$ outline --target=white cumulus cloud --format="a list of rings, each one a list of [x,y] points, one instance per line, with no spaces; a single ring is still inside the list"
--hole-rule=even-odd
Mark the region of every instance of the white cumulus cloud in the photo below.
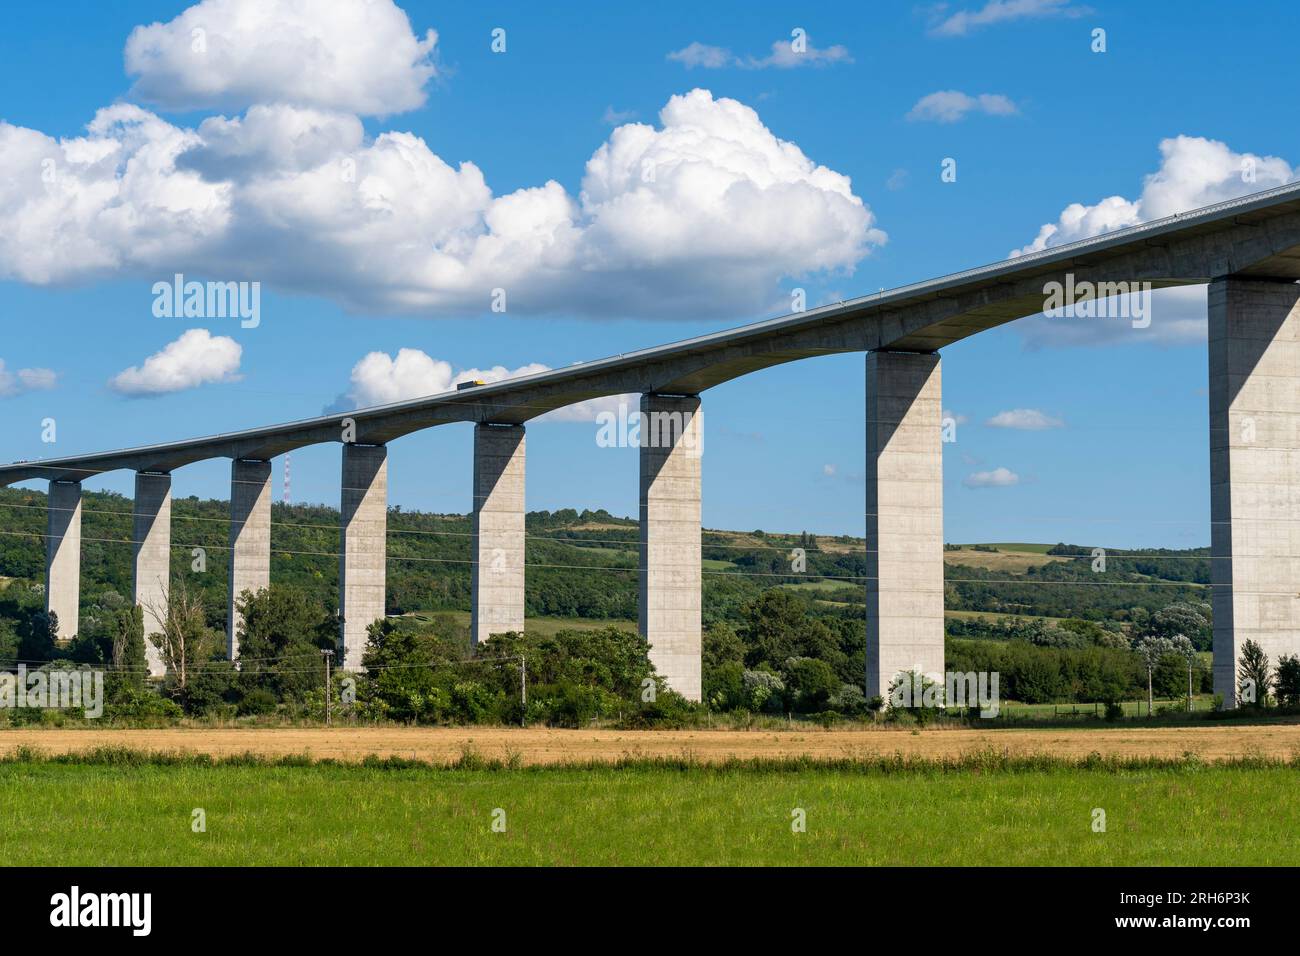
[[[120,394],[132,397],[150,396],[175,392],[211,383],[230,382],[238,379],[242,348],[233,338],[222,336],[213,336],[205,329],[191,329],[137,366],[128,367],[110,380],[109,387]]]
[[[992,427],[1020,430],[1044,430],[1064,427],[1064,420],[1048,415],[1040,410],[1028,408],[1019,408],[1000,412],[988,419],[985,424]]]
[[[700,89],[669,99],[655,124],[620,125],[590,157],[576,198],[554,180],[497,196],[473,162],[449,165],[413,133],[386,131],[369,140],[356,116],[335,110],[279,104],[254,106],[241,116],[209,118],[186,130],[128,103],[100,110],[84,137],[60,140],[0,121],[0,148],[10,175],[0,179],[0,276],[42,285],[125,273],[155,280],[179,271],[225,277],[252,277],[282,291],[324,295],[353,310],[460,316],[487,311],[499,288],[511,314],[700,318],[745,315],[770,307],[781,278],[851,270],[886,237],[846,176],[812,161],[793,143],[776,138],[751,107]]]
[[[450,391],[463,382],[478,380],[489,383],[550,370],[549,366],[539,363],[530,363],[513,370],[499,365],[487,369],[472,368],[456,371],[448,361],[433,358],[420,349],[401,348],[394,357],[382,351],[370,352],[354,365],[350,378],[350,386],[328,409],[334,411],[392,403]],[[537,420],[562,421],[594,421],[600,411],[617,411],[619,403],[626,403],[630,413],[639,409],[639,395],[616,395],[585,401],[550,411]]]
[[[963,485],[973,489],[993,487],[1006,487],[1018,484],[1020,480],[1018,474],[1004,467],[999,467],[992,470],[971,473],[963,481]]]
[[[207,251],[228,228],[231,214],[231,186],[206,182],[195,172],[176,169],[176,157],[201,142],[195,133],[175,127],[137,106],[121,104],[100,110],[87,128],[87,136],[57,140],[39,132],[0,121],[0,154],[9,173],[0,180],[0,276],[40,285],[160,268],[165,261],[180,264]]]
[[[322,3],[299,0],[202,0],[168,22],[135,27],[125,46],[126,72],[137,79],[133,91],[140,98],[170,109],[239,109],[255,103],[280,102],[367,114],[388,114],[416,108],[425,102],[424,85],[437,72],[432,57],[437,38],[433,29],[417,38],[405,13],[389,0],[331,0]]]
[[[1010,252],[1015,256],[1097,235],[1230,199],[1290,182],[1296,171],[1284,160],[1277,157],[1235,152],[1221,141],[1181,135],[1162,140],[1159,145],[1162,160],[1159,170],[1144,177],[1142,193],[1132,201],[1116,194],[1091,205],[1075,202],[1065,207],[1056,222],[1044,224],[1031,244]]]
[[[1032,242],[1009,253],[1012,258],[1289,183],[1298,173],[1284,158],[1235,151],[1222,141],[1182,135],[1160,141],[1161,167],[1144,177],[1141,191],[1134,200],[1115,194],[1092,204],[1070,203],[1054,222],[1044,224]],[[1206,289],[1202,286],[1154,290],[1150,295],[1150,325],[1137,329],[1126,319],[1034,316],[1016,324],[1028,348],[1135,343],[1170,345],[1204,342],[1207,332]]]
[[[956,90],[948,90],[931,93],[921,98],[905,116],[910,121],[934,121],[944,123],[956,122],[973,112],[997,116],[1015,115],[1018,111],[1016,104],[1004,95],[987,93],[972,95]]]

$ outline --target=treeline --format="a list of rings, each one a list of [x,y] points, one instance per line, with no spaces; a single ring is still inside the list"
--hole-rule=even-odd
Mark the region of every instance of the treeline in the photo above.
[[[1006,699],[1027,703],[1111,703],[1147,696],[1147,670],[1140,657],[1127,648],[1095,646],[1056,648],[1036,646],[1022,640],[999,644],[986,641],[951,640],[945,644],[945,666],[948,671],[999,673],[999,694]],[[1186,661],[1175,653],[1163,657],[1153,673],[1154,694],[1159,697],[1182,697],[1187,693],[1188,669]],[[1208,668],[1198,665],[1193,668],[1193,689],[1198,693],[1212,692],[1212,674]]]
[[[1127,648],[1136,640],[1148,636],[1171,639],[1181,635],[1187,637],[1195,649],[1206,652],[1212,649],[1211,605],[1199,602],[1174,602],[1151,614],[1142,609],[1133,609],[1127,621],[1072,619],[1047,619],[1013,616],[995,618],[978,616],[945,619],[945,632],[948,637],[1001,641],[1018,640],[1045,647],[1079,647],[1092,645]]]
[[[1051,617],[1140,623],[1168,604],[1200,602],[1208,600],[1208,589],[1182,580],[1171,583],[1156,582],[1140,572],[1108,558],[1105,571],[1092,571],[1091,559],[1080,559],[1029,567],[1023,574],[980,567],[945,565],[945,607],[950,610],[964,610]]]
[[[1076,559],[1030,568],[1023,574],[977,567],[946,566],[945,602],[948,609],[1116,622],[1142,628],[1152,615],[1170,603],[1203,601],[1209,569],[1205,549],[1183,552],[1151,551],[1156,557],[1132,557],[1133,552],[1108,551],[1105,572],[1093,572],[1091,549],[1060,543],[1050,553]],[[638,533],[636,522],[599,511],[564,510],[526,514],[526,610],[529,615],[630,621],[636,618]],[[757,530],[746,535],[703,533],[705,621],[734,621],[740,607],[775,585],[823,582],[832,585],[819,596],[846,604],[865,601],[866,560],[858,542],[837,538],[829,549],[813,535],[773,535]],[[406,512],[396,506],[389,511],[387,613],[467,609],[470,605],[472,525],[468,516]],[[338,509],[319,505],[272,505],[272,579],[305,590],[328,605],[336,601],[339,544]],[[191,588],[202,593],[212,627],[225,627],[229,522],[228,503],[189,497],[173,501],[173,580],[186,577]],[[86,492],[83,499],[82,606],[107,589],[128,595],[131,584],[131,500],[115,493]],[[45,494],[34,491],[0,488],[0,510],[7,532],[0,536],[0,577],[42,581],[44,568]]]
[[[773,587],[739,608],[736,620],[709,626],[703,640],[703,705],[691,705],[667,689],[649,661],[647,644],[629,627],[500,635],[472,649],[467,628],[453,614],[384,619],[371,626],[362,675],[335,674],[332,695],[343,713],[358,719],[437,723],[549,723],[573,727],[594,720],[645,723],[683,722],[702,711],[859,716],[881,704],[863,697],[865,642],[862,616],[848,609],[822,609],[797,592]],[[86,664],[107,669],[111,679],[108,715],[132,718],[189,716],[226,718],[272,714],[320,718],[325,704],[323,651],[335,649],[339,622],[328,606],[297,586],[278,584],[240,599],[243,620],[238,667],[226,660],[224,632],[209,626],[201,599],[184,587],[174,589],[161,635],[150,638],[162,651],[168,674],[154,693],[147,678],[141,610],[113,591],[105,591],[83,617],[82,630],[67,647],[54,643],[55,622],[46,617],[38,588],[12,585],[0,600],[0,653],[8,664]],[[1006,640],[947,640],[946,667],[952,671],[997,672],[1001,698],[1031,703],[1111,702],[1143,696],[1147,672],[1142,658],[1122,635],[1086,620],[1050,626],[1015,621]],[[1151,677],[1158,696],[1179,696],[1187,689],[1187,659],[1172,652],[1161,657]],[[1159,625],[1170,631],[1189,621],[1196,608],[1169,608]],[[1211,690],[1210,672],[1197,661],[1191,674],[1196,693]]]
[[[322,650],[335,647],[339,534],[336,508],[272,505],[272,589],[249,597],[239,669],[224,661],[229,517],[226,503],[189,498],[174,501],[172,595],[169,671],[158,695],[143,677],[143,645],[131,606],[131,501],[116,494],[87,492],[83,504],[82,612],[76,640],[68,647],[55,646],[43,607],[45,496],[7,488],[0,495],[8,533],[0,538],[0,659],[107,666],[114,675],[115,711],[220,716],[317,714],[324,706]],[[662,690],[636,634],[638,530],[635,522],[597,510],[528,513],[526,612],[529,617],[569,617],[612,622],[610,629],[496,639],[471,652],[467,628],[455,614],[470,607],[471,525],[468,516],[404,512],[395,506],[389,513],[387,613],[374,634],[375,667],[355,683],[355,716],[427,722],[681,719],[691,708]],[[717,711],[856,715],[872,704],[862,696],[865,657],[864,554],[843,538],[826,548],[815,536],[704,532],[703,706]],[[1147,559],[1110,551],[1105,571],[1093,573],[1091,551],[1064,544],[1052,550],[1071,558],[1017,575],[983,568],[948,568],[947,606],[978,611],[1004,610],[1013,616],[948,620],[950,668],[1000,671],[1002,697],[1030,702],[1099,701],[1144,695],[1145,668],[1132,646],[1142,638],[1187,636],[1202,651],[1211,645],[1210,609],[1193,580],[1162,587],[1122,561],[1155,560],[1178,566],[1178,552]],[[1181,693],[1175,660],[1156,675],[1162,689]],[[529,659],[529,711],[523,711],[518,656]],[[818,590],[785,586],[820,581],[833,585]],[[1197,689],[1209,687],[1205,674],[1195,678]]]
[[[1106,548],[1101,550],[1108,570],[1127,571],[1168,581],[1179,581],[1207,585],[1211,583],[1210,573],[1211,565],[1209,548],[1176,549],[1144,549],[1140,551]],[[1077,545],[1059,543],[1046,551],[1048,555],[1078,557],[1090,567],[1096,559],[1093,552],[1099,549]]]

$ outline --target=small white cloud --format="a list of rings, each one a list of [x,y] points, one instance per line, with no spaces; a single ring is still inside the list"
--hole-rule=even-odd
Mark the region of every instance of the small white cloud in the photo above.
[[[933,121],[943,123],[957,122],[973,112],[996,116],[1006,116],[1018,113],[1018,108],[1014,102],[1004,95],[987,93],[970,95],[955,89],[931,93],[921,98],[906,115],[908,121]]]
[[[327,412],[387,404],[447,392],[464,382],[479,380],[489,384],[507,379],[548,371],[550,367],[540,363],[531,363],[512,370],[499,365],[488,369],[471,368],[455,372],[449,362],[433,358],[420,349],[402,348],[395,357],[379,351],[368,353],[352,369],[349,389],[327,408]],[[598,413],[605,411],[617,412],[620,404],[626,404],[630,413],[639,410],[639,396],[627,394],[597,398],[558,408],[539,417],[537,421],[594,421]]]
[[[815,48],[810,38],[804,37],[802,49],[796,49],[792,40],[782,39],[772,42],[769,55],[761,57],[736,55],[726,48],[694,42],[681,49],[667,54],[667,59],[682,63],[687,68],[718,69],[730,67],[753,70],[770,68],[789,69],[807,66],[826,66],[838,63],[852,63],[853,59],[846,47],[839,45],[823,48]]]
[[[696,41],[679,50],[667,53],[667,59],[682,63],[688,69],[696,68],[715,69],[722,68],[732,63],[736,58],[725,48],[704,44]]]
[[[1059,418],[1052,417],[1037,409],[1020,408],[1000,412],[989,419],[985,424],[992,427],[1022,430],[1043,430],[1064,427],[1064,421]]]
[[[636,110],[615,110],[612,105],[606,107],[602,120],[604,123],[612,126],[617,126],[636,118],[638,114]]]
[[[823,464],[823,475],[827,477],[834,477],[837,472],[837,467],[833,464]]]
[[[1000,467],[989,471],[976,472],[969,475],[963,480],[963,484],[968,488],[1006,487],[1018,484],[1020,479],[1017,474],[1004,467]]]
[[[961,413],[957,413],[947,408],[942,409],[941,416],[943,420],[950,420],[958,425],[962,425],[968,422],[968,417]]]
[[[56,383],[57,376],[54,371],[44,368],[23,368],[12,372],[6,369],[4,361],[0,359],[0,397],[11,397],[31,391],[52,389]]]
[[[112,390],[126,396],[136,397],[171,393],[211,383],[238,381],[242,348],[233,338],[222,336],[213,336],[205,329],[191,329],[156,353],[148,357],[139,367],[133,366],[119,373],[108,384]]]
[[[961,10],[951,13],[947,13],[947,4],[937,4],[929,33],[940,36],[962,36],[980,27],[1023,19],[1057,17],[1076,18],[1091,13],[1091,8],[1073,3],[1069,0],[991,0],[977,10]]]
[[[838,44],[827,48],[818,48],[813,45],[810,38],[806,38],[804,48],[797,51],[790,40],[778,40],[773,42],[768,56],[761,58],[747,57],[742,66],[748,69],[763,69],[771,67],[787,69],[809,66],[825,66],[841,63],[852,63],[853,60],[846,47]]]

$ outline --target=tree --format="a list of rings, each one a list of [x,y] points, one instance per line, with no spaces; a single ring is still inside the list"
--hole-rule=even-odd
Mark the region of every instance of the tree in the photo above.
[[[1161,637],[1172,639],[1178,636],[1185,636],[1199,649],[1209,649],[1212,638],[1209,619],[1210,613],[1208,606],[1191,604],[1186,602],[1174,602],[1157,611],[1151,618],[1147,631]]]
[[[1289,707],[1295,707],[1300,706],[1300,656],[1294,655],[1281,655],[1278,660],[1275,679],[1275,689],[1279,704]]]
[[[785,683],[792,708],[798,711],[808,713],[825,709],[831,697],[839,693],[841,684],[831,667],[823,661],[805,657],[787,659],[784,669]]]
[[[392,719],[413,722],[421,720],[438,721],[450,716],[450,686],[453,682],[441,678],[455,671],[454,665],[460,660],[459,651],[453,643],[431,629],[417,629],[411,626],[400,627],[392,618],[374,621],[367,629],[368,640],[363,659],[366,675],[363,684],[363,698],[376,712]]]
[[[186,689],[192,665],[210,660],[220,645],[220,636],[207,626],[204,603],[200,594],[189,589],[185,577],[180,577],[170,589],[166,607],[151,606],[147,609],[160,623],[161,631],[149,635],[149,640],[158,650],[169,677],[182,694]]]
[[[813,657],[837,666],[842,655],[836,637],[822,621],[809,616],[806,602],[786,588],[771,588],[741,610],[744,623],[739,632],[746,645],[746,666],[756,667],[763,663],[779,668],[790,657]]]
[[[745,654],[745,645],[730,625],[724,622],[719,622],[708,627],[703,634],[702,647],[702,667],[707,671],[731,662],[743,662]]]
[[[239,633],[239,656],[241,681],[246,687],[268,692],[280,701],[302,700],[306,694],[321,687],[321,649],[336,648],[338,631],[337,618],[309,594],[301,589],[273,583],[270,587],[256,592],[244,591],[236,605],[244,621]]]
[[[1148,680],[1148,717],[1153,713],[1153,675],[1162,658],[1173,649],[1168,639],[1154,634],[1148,634],[1139,641],[1136,649],[1141,657],[1146,668]]]
[[[1255,641],[1248,639],[1244,643],[1238,666],[1238,702],[1261,706],[1265,706],[1272,682],[1269,658]]]
[[[17,628],[19,660],[32,664],[38,664],[50,661],[55,655],[59,623],[57,616],[53,611],[47,612],[43,609],[34,609],[24,615]]]
[[[1193,671],[1198,659],[1196,649],[1191,640],[1183,634],[1177,634],[1170,640],[1171,648],[1185,659],[1187,667],[1187,709],[1189,714],[1192,710],[1193,682]]]
[[[109,674],[109,698],[116,698],[122,688],[141,690],[144,686],[147,669],[144,641],[143,613],[139,606],[125,605],[110,611],[109,630],[112,636],[111,667]]]

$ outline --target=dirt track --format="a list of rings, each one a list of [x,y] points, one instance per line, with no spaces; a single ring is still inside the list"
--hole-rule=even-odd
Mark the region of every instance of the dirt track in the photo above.
[[[468,746],[484,757],[504,759],[516,751],[525,764],[542,764],[563,761],[613,761],[626,756],[692,757],[701,761],[799,755],[838,758],[897,753],[929,757],[953,756],[988,749],[1015,754],[1047,754],[1082,757],[1094,751],[1104,755],[1177,757],[1191,751],[1207,761],[1254,754],[1284,759],[1300,753],[1300,724],[1274,724],[1265,726],[1223,726],[1125,729],[1049,730],[867,730],[733,731],[729,730],[643,731],[474,728],[417,728],[111,729],[16,729],[0,731],[0,754],[25,744],[48,752],[80,751],[100,746],[124,746],[139,750],[204,752],[215,755],[253,753],[358,760],[369,754],[404,756],[441,764],[457,760]]]

